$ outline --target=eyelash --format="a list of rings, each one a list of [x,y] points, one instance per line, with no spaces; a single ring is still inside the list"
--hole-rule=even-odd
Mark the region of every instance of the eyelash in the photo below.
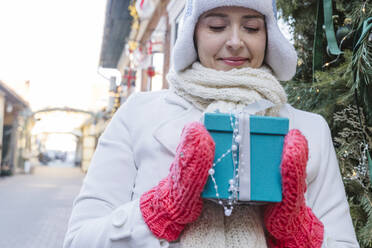
[[[244,27],[247,31],[251,32],[255,32],[259,31],[259,28],[254,28]]]
[[[219,32],[220,32],[224,30],[225,28],[225,26],[211,26],[209,27],[212,31]]]
[[[209,28],[213,31],[218,32],[222,32],[225,28],[225,26],[210,26]],[[255,28],[245,27],[243,28],[249,32],[255,32],[259,31],[259,28]]]

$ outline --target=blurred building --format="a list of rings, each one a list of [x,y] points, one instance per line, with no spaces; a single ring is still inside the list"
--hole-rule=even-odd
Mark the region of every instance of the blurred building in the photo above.
[[[168,84],[165,77],[170,68],[171,60],[171,53],[177,36],[178,28],[182,13],[185,6],[185,0],[141,0],[133,1],[131,5],[127,0],[127,6],[117,4],[124,1],[114,0],[107,0],[105,32],[101,53],[100,66],[106,68],[114,68],[120,71],[122,77],[119,92],[121,103],[123,103],[128,96],[135,91],[146,91],[159,90],[168,88]],[[117,22],[115,21],[118,16],[114,13],[126,13],[125,6],[129,9],[129,13],[131,19],[127,18],[126,21]],[[117,35],[119,34],[113,30],[121,30],[121,35]]]
[[[82,135],[77,147],[77,161],[81,166],[83,171],[87,171],[99,137],[102,133],[115,112],[126,100],[134,91],[146,91],[159,90],[168,88],[168,84],[165,78],[169,70],[171,62],[170,57],[173,46],[177,37],[178,26],[185,4],[185,0],[140,0],[134,1],[112,0],[107,0],[105,19],[104,32],[99,63],[99,67],[107,69],[117,69],[120,73],[120,78],[110,78],[109,97],[108,103],[106,109],[98,113],[96,117],[86,121],[79,130]]]
[[[92,157],[94,153],[99,137],[105,129],[111,118],[120,105],[120,103],[125,101],[127,95],[124,95],[124,85],[114,77],[109,78],[109,88],[106,93],[108,97],[107,98],[106,107],[97,112],[95,116],[88,119],[75,131],[81,134],[77,143],[77,147],[75,157],[75,164],[81,167],[84,172],[87,171]],[[115,0],[111,1],[107,1],[105,19],[104,36],[101,49],[101,54],[99,64],[100,68],[115,69],[120,58],[121,52],[124,48],[126,42],[124,42],[127,38],[131,30],[130,22],[132,22],[132,18],[129,12],[129,1]]]
[[[0,147],[1,155],[0,159],[1,169],[1,175],[10,175],[19,171],[23,171],[25,160],[29,159],[30,149],[30,145],[29,141],[32,125],[33,127],[32,119],[29,118],[31,111],[28,102],[18,93],[17,88],[25,97],[27,94],[27,88],[30,82],[23,82],[15,87],[14,83],[10,88],[10,83],[6,83],[0,80]]]
[[[93,118],[88,119],[80,128],[79,131],[81,135],[77,144],[75,159],[75,164],[80,166],[83,172],[87,172],[92,158],[96,148],[99,137],[103,132],[109,122],[109,121],[112,116],[112,113],[102,111],[97,113],[97,115]]]

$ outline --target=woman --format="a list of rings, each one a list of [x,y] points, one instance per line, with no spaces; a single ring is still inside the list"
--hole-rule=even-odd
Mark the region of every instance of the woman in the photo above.
[[[351,220],[348,206],[328,126],[322,117],[295,109],[286,103],[286,95],[278,80],[289,80],[295,73],[297,57],[292,45],[283,37],[276,24],[275,1],[267,0],[189,0],[186,5],[182,28],[173,53],[173,70],[168,74],[171,90],[135,94],[120,108],[101,137],[81,191],[75,202],[64,244],[64,248],[91,247],[322,247],[358,247]],[[287,117],[290,121],[290,133],[286,136],[282,162],[283,201],[266,207],[248,206],[237,206],[228,218],[218,204],[203,202],[200,196],[211,168],[214,154],[214,142],[199,120],[204,112],[212,112],[216,110],[227,113],[238,109],[264,98],[276,105],[260,114]]]

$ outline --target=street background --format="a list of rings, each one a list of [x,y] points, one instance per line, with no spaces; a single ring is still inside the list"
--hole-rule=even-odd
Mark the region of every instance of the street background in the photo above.
[[[61,248],[73,200],[76,196],[87,172],[99,138],[118,109],[133,93],[141,91],[155,91],[169,88],[166,76],[172,66],[171,54],[178,35],[186,0],[0,0],[0,248]],[[291,0],[276,0],[278,11],[278,25],[283,33],[294,45],[298,55],[297,72],[294,78],[283,83],[290,104],[295,108],[319,114],[324,117],[330,127],[355,229],[361,248],[372,248],[372,149],[372,70],[371,66],[372,54],[372,0]]]
[[[0,195],[1,199],[0,210],[0,247],[5,248],[47,248],[62,247],[64,237],[67,227],[68,219],[70,215],[74,197],[78,194],[82,181],[84,175],[79,168],[74,168],[69,165],[59,163],[47,167],[43,166],[35,166],[33,175],[19,175],[11,177],[4,177],[0,178]]]

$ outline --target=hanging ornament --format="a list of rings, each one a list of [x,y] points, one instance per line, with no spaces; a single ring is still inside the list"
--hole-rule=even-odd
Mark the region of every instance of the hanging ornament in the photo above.
[[[342,42],[340,41],[347,36],[351,30],[351,26],[349,25],[345,25],[340,27],[339,27],[336,33],[336,37],[338,42]]]
[[[346,18],[344,22],[344,25],[339,27],[336,33],[336,36],[338,44],[340,44],[342,50],[344,48],[352,49],[353,40],[351,35],[352,29],[351,20],[350,18]]]
[[[138,0],[135,5],[138,15],[141,20],[149,19],[152,15],[153,14],[156,7],[156,5],[153,0]]]
[[[317,7],[317,13],[316,28],[314,37],[313,56],[313,81],[316,80],[315,76],[315,72],[324,68],[323,61],[323,33],[325,32],[327,43],[327,51],[328,55],[340,56],[342,52],[338,46],[335,35],[333,21],[333,17],[332,12],[333,14],[332,0],[318,0]]]
[[[130,81],[130,86],[134,87],[135,86],[136,78],[136,70],[132,70],[131,72]]]
[[[121,84],[124,88],[127,87],[128,81],[128,76],[129,70],[127,67],[125,70],[124,68],[124,73],[122,77],[122,81]]]
[[[130,68],[129,69],[125,69],[124,72],[122,83],[122,84],[126,84],[127,89],[130,89],[131,86],[135,85],[136,77],[136,71]]]
[[[147,54],[150,55],[154,52],[153,51],[152,48],[153,50],[152,44],[153,46],[153,42],[150,40],[148,43],[147,50]]]
[[[154,77],[155,75],[155,68],[153,66],[149,66],[147,70],[147,73],[149,77]]]
[[[142,51],[143,50],[141,46],[138,47],[138,48],[134,50],[133,54],[133,58],[132,60],[133,66],[137,68],[138,67],[139,67],[144,58],[144,55]]]
[[[138,69],[142,69],[145,70],[151,65],[151,61],[152,57],[147,54],[147,47],[142,45],[139,45],[136,50],[133,51],[132,55],[133,55],[131,60],[132,64],[132,66]]]

